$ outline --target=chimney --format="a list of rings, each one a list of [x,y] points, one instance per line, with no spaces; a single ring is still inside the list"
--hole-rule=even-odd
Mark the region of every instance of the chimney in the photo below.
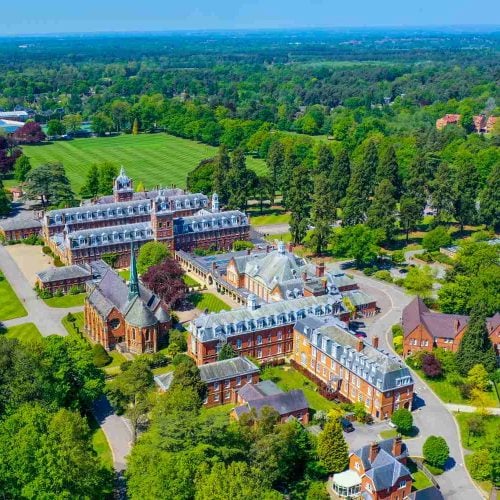
[[[361,352],[363,350],[364,344],[362,339],[358,339],[356,347],[357,352]]]
[[[304,271],[302,274],[302,279],[304,282],[307,281],[307,272]]]
[[[369,457],[368,457],[371,464],[373,462],[378,454],[379,450],[379,446],[377,442],[372,441],[369,446],[370,446],[369,453]]]
[[[271,247],[268,245],[266,245],[266,253],[269,253]]]
[[[253,294],[249,294],[247,298],[247,308],[250,310],[256,310],[258,306],[257,303],[257,297]]]
[[[288,243],[287,247],[287,251],[291,253],[292,251],[293,253],[293,245],[292,243]]]
[[[455,319],[454,322],[454,329],[455,333],[458,333],[460,325],[460,321],[457,319]]]
[[[402,440],[401,435],[398,434],[396,438],[394,438],[392,449],[392,453],[394,457],[399,457],[402,453]]]
[[[379,337],[377,336],[373,336],[372,339],[372,344],[374,348],[378,349],[379,345]]]
[[[213,272],[216,270],[217,266],[216,262],[212,262],[212,266],[211,267]]]
[[[322,277],[324,276],[325,266],[324,262],[321,262],[316,265],[316,277]]]

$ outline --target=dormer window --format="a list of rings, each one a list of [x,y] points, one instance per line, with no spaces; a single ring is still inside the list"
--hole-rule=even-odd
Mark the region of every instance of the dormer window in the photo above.
[[[129,206],[128,208],[127,206],[127,210],[129,215],[133,215],[134,212],[133,207]]]
[[[112,235],[113,239],[113,241],[117,241],[119,240],[119,236],[118,232],[114,231],[113,231]]]
[[[108,237],[106,233],[102,233],[101,235],[101,239],[102,243],[104,243],[108,241]]]
[[[91,220],[92,218],[92,213],[89,211],[87,211],[86,216],[87,220]]]

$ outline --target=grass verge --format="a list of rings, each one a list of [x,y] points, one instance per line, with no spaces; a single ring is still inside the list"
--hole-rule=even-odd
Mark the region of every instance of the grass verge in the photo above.
[[[86,293],[81,293],[73,295],[70,294],[59,297],[54,296],[53,298],[44,299],[44,301],[48,306],[56,308],[66,308],[78,306],[83,306],[85,298]]]
[[[8,281],[2,273],[0,273],[0,321],[12,319],[27,316],[27,312]]]
[[[42,338],[41,334],[38,329],[34,323],[26,323],[14,326],[7,329],[5,336],[8,338],[14,338],[24,342],[36,341]]]

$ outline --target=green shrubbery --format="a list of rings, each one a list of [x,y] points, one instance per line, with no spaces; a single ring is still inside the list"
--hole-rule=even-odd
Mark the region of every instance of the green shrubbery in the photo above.
[[[403,347],[404,337],[403,339],[404,334],[402,326],[400,324],[396,324],[391,327],[393,339],[393,344],[394,350],[400,355],[404,354],[403,353]]]
[[[447,460],[449,456],[449,448],[444,438],[440,436],[434,436],[432,435],[428,437],[423,446],[423,455],[426,463],[432,467],[439,469],[443,469]]]
[[[376,272],[373,275],[375,278],[392,283],[393,281],[390,271],[386,270],[380,270]]]
[[[104,348],[101,344],[95,344],[92,348],[93,362],[95,366],[101,368],[111,363],[112,359]]]

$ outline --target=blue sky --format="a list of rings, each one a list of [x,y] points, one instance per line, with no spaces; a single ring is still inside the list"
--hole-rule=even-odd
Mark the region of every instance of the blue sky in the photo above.
[[[464,25],[500,23],[500,2],[495,0],[472,1],[468,0],[158,0],[19,0],[1,2],[0,21],[0,35],[35,33],[114,31],[162,31],[184,29],[236,29],[317,27]]]

